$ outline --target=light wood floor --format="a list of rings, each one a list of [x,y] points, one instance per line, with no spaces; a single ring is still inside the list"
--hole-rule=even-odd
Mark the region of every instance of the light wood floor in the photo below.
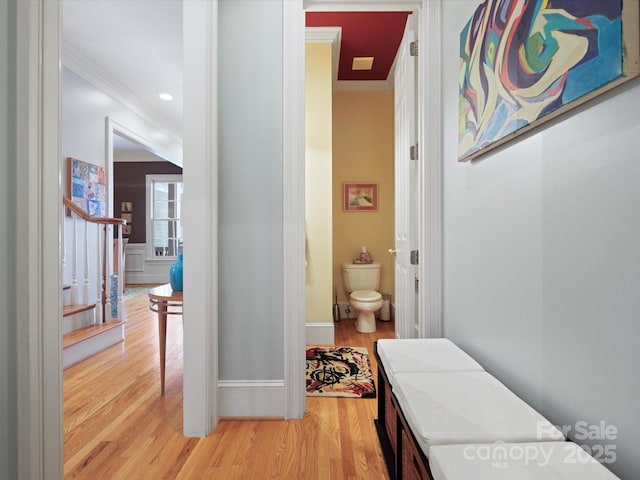
[[[157,323],[155,314],[149,311],[146,294],[126,300],[125,307],[127,312],[126,341],[64,371],[64,462],[65,478],[93,479],[306,479],[332,480],[345,479],[387,479],[387,475],[373,423],[376,413],[376,399],[322,398],[307,397],[307,412],[302,420],[239,420],[223,419],[209,437],[199,439],[182,437],[182,317],[168,317],[166,395],[160,396]],[[336,323],[336,344],[368,347],[374,374],[373,341],[394,336],[392,322],[378,322],[378,331],[373,334],[358,334],[351,319]]]

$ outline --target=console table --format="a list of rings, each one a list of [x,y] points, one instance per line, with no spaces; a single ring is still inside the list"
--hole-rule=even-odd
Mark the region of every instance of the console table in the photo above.
[[[161,382],[161,394],[164,395],[165,385],[165,373],[166,341],[167,315],[175,314],[176,315],[182,315],[183,301],[183,291],[173,291],[169,283],[150,289],[148,294],[151,305],[150,310],[158,313],[159,341],[160,362]],[[170,310],[169,311],[169,307],[174,307]]]

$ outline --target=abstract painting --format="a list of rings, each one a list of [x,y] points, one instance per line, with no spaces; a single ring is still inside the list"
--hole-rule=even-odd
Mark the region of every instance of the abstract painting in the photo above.
[[[638,75],[640,66],[639,13],[638,0],[484,0],[460,34],[458,159],[464,161],[474,158],[624,82]]]
[[[100,217],[106,217],[106,200],[107,196],[106,173],[105,168],[70,157],[67,158],[68,178],[68,193],[72,201],[84,210],[91,216]]]

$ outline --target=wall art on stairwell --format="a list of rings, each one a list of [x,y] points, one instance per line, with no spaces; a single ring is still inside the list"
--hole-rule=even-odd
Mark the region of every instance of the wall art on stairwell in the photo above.
[[[72,201],[84,210],[91,216],[100,217],[106,217],[107,207],[107,196],[106,173],[105,168],[97,165],[86,162],[71,157],[67,157],[67,194]]]
[[[595,97],[640,74],[639,0],[484,0],[460,34],[458,161],[470,160]]]

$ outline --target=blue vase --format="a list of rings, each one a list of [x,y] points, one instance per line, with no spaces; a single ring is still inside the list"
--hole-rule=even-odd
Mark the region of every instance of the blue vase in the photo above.
[[[170,275],[170,283],[172,290],[177,291],[183,291],[183,253],[178,253],[178,259],[175,263],[171,265],[169,273]]]

